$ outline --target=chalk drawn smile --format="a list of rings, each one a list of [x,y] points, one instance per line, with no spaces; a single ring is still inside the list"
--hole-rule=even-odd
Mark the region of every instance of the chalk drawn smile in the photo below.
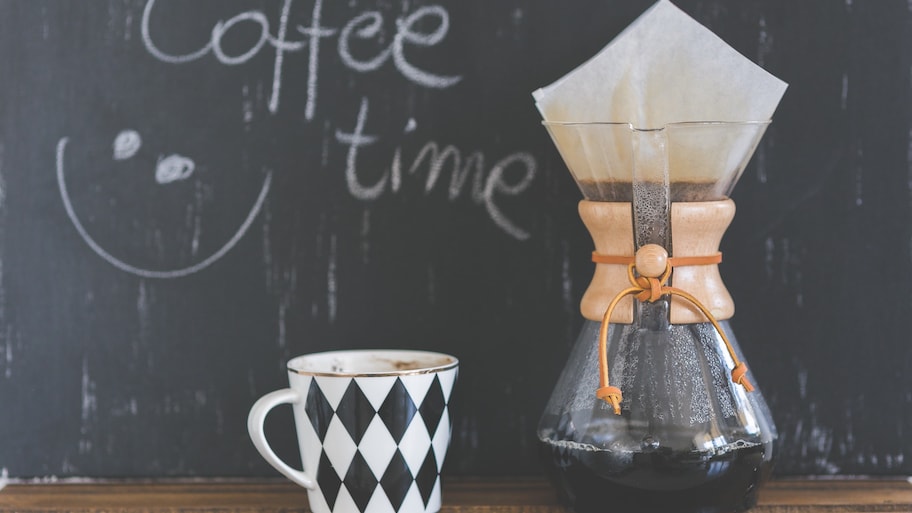
[[[183,277],[204,269],[220,259],[232,249],[246,233],[262,208],[271,185],[272,171],[267,173],[254,204],[238,229],[224,244],[209,256],[189,266],[163,270],[154,270],[133,265],[113,255],[99,244],[88,232],[76,214],[66,185],[64,160],[70,137],[64,137],[59,140],[56,150],[56,171],[58,187],[66,213],[83,241],[99,256],[117,268],[140,277],[162,279]],[[158,159],[155,169],[155,181],[161,186],[185,180],[191,177],[196,170],[196,163],[190,158],[177,154],[172,154]],[[119,133],[113,143],[113,161],[123,161],[134,157],[142,146],[142,139],[138,132],[131,130],[124,130]]]

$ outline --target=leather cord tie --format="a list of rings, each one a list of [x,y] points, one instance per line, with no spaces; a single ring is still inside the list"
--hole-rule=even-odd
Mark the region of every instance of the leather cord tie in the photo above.
[[[687,300],[700,310],[720,335],[734,364],[731,374],[732,381],[744,387],[747,392],[753,391],[754,387],[746,377],[747,367],[737,356],[727,336],[711,312],[694,296],[683,290],[666,285],[674,267],[693,265],[711,265],[721,262],[721,254],[696,257],[668,257],[664,249],[656,245],[647,245],[639,250],[649,249],[653,253],[661,253],[648,267],[641,263],[642,272],[637,270],[636,257],[603,255],[594,252],[592,258],[595,263],[616,264],[626,264],[628,268],[628,277],[631,287],[623,290],[616,295],[609,304],[603,317],[599,332],[599,387],[596,392],[596,397],[608,403],[613,409],[614,413],[620,415],[621,411],[620,404],[623,398],[620,388],[610,385],[609,378],[607,351],[607,333],[612,312],[622,298],[631,295],[640,302],[655,302],[667,295],[679,296]],[[664,271],[657,271],[656,262],[660,264],[664,260]]]
[[[667,257],[667,260],[672,267],[677,267],[701,265],[712,265],[722,263],[722,253],[718,252],[712,255],[685,257]],[[592,251],[592,260],[595,263],[622,265],[627,265],[635,263],[635,256],[605,255]]]

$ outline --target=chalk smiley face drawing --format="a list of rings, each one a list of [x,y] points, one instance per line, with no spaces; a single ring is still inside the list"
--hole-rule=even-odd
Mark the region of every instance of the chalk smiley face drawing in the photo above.
[[[206,193],[201,191],[201,179],[192,180],[200,168],[193,158],[177,153],[157,153],[153,164],[141,154],[145,143],[137,130],[128,129],[120,131],[106,147],[108,162],[101,162],[101,152],[84,151],[83,159],[103,168],[106,164],[113,169],[126,164],[129,169],[125,174],[123,169],[106,170],[95,176],[114,178],[113,182],[133,181],[135,186],[136,177],[130,171],[140,171],[141,183],[147,187],[157,187],[163,190],[146,195],[145,201],[135,195],[125,199],[115,199],[115,194],[105,195],[104,187],[98,183],[93,187],[96,193],[95,206],[104,205],[112,218],[120,217],[117,208],[125,204],[133,205],[133,215],[126,214],[124,222],[120,222],[121,231],[140,232],[140,238],[151,239],[157,253],[165,253],[179,245],[191,247],[189,253],[193,261],[158,269],[144,265],[129,262],[127,256],[115,256],[115,251],[106,247],[90,229],[77,212],[67,180],[69,136],[58,140],[56,151],[56,175],[58,188],[66,213],[82,240],[100,257],[120,270],[145,278],[167,279],[183,277],[205,269],[227,254],[244,236],[263,207],[271,186],[272,172],[267,170],[252,205],[237,228],[205,256],[199,256],[202,205],[206,200]],[[159,198],[170,192],[163,189],[181,185],[185,186],[182,191],[172,195],[178,198],[171,202],[171,206],[181,205],[181,199],[192,198],[184,212],[156,215],[156,207],[160,206]],[[192,235],[183,234],[166,241],[169,221],[172,225],[176,217],[190,220]],[[141,226],[144,222],[157,217],[147,226]],[[109,224],[118,224],[118,219],[112,219]],[[166,254],[159,260],[167,260]]]

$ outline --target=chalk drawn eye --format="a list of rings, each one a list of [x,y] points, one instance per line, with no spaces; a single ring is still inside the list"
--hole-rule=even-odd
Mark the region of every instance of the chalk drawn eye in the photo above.
[[[184,180],[190,177],[193,173],[195,169],[195,164],[192,159],[176,154],[172,154],[160,160],[157,165],[155,173],[155,179],[160,184],[165,184],[180,180]]]
[[[141,147],[142,141],[139,133],[134,130],[123,130],[115,138],[113,144],[113,156],[114,160],[125,160],[134,156]]]

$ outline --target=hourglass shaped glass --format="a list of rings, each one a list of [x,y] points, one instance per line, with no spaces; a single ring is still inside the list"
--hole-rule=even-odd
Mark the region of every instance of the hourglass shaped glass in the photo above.
[[[766,403],[751,375],[728,321],[734,314],[734,304],[719,274],[719,243],[735,213],[734,203],[727,197],[753,153],[769,122],[677,123],[653,130],[639,130],[626,123],[544,123],[585,197],[578,210],[594,241],[595,275],[580,304],[585,323],[540,420],[538,435],[543,456],[564,503],[579,513],[668,511],[701,513],[742,511],[756,504],[757,487],[769,473],[777,433]]]

